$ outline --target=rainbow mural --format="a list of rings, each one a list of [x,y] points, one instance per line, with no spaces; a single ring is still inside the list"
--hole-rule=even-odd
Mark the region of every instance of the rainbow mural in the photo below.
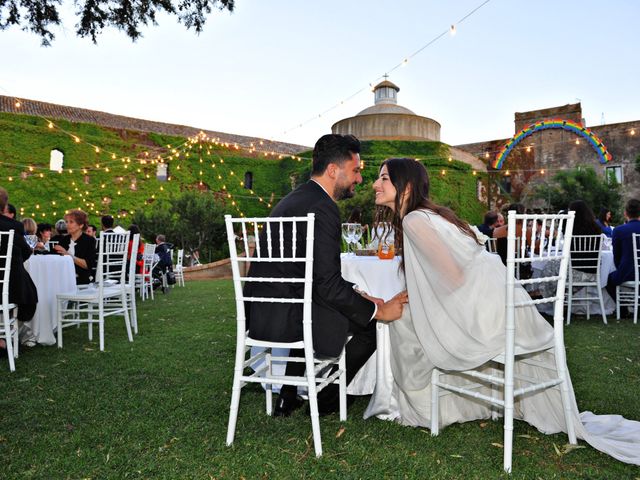
[[[587,128],[578,123],[569,120],[557,119],[549,119],[540,121],[528,126],[513,136],[509,142],[503,146],[500,152],[492,164],[493,169],[500,169],[506,158],[510,153],[522,140],[538,131],[549,129],[563,129],[574,133],[585,138],[592,147],[598,154],[600,159],[600,163],[604,164],[610,161],[612,157],[605,146],[600,139]]]

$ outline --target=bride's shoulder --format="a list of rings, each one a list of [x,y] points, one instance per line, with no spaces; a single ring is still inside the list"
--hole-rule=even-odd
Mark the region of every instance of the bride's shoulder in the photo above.
[[[426,221],[432,221],[440,216],[435,213],[429,209],[421,208],[412,211],[406,215],[403,219],[403,223],[405,222]]]

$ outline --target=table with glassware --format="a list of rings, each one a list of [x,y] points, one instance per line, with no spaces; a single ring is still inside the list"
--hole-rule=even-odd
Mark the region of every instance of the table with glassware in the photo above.
[[[23,324],[20,330],[20,336],[22,343],[32,344],[37,343],[45,345],[52,345],[56,343],[55,331],[57,327],[57,306],[56,295],[62,293],[73,293],[76,288],[76,276],[72,256],[48,255],[32,255],[24,264],[36,287],[38,295],[38,305],[32,320]]]
[[[614,262],[613,252],[608,245],[603,243],[603,248],[600,252],[601,261],[600,268],[600,280],[603,287],[602,292],[604,304],[605,312],[608,315],[613,313],[615,309],[615,302],[604,288],[607,284],[609,274],[616,270]],[[546,261],[532,262],[532,278],[543,276],[542,272],[546,264]],[[596,315],[601,314],[600,304],[597,300],[589,301],[589,312]],[[587,314],[585,304],[578,304],[572,307],[572,312],[576,314]],[[537,308],[544,313],[553,314],[551,304],[541,304]],[[582,296],[581,292],[577,292],[576,296]]]

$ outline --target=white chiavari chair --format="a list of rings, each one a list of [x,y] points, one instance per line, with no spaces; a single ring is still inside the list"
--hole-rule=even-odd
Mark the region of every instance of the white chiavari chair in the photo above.
[[[570,324],[573,306],[584,306],[588,320],[590,317],[590,303],[597,300],[600,306],[603,322],[606,326],[607,320],[604,304],[603,291],[600,274],[602,258],[601,256],[602,235],[573,235],[571,241],[571,252],[569,272],[567,279],[567,314],[566,325]],[[577,280],[578,276],[583,277],[583,280]]]
[[[9,303],[9,290],[12,252],[15,230],[6,231],[0,232],[0,293],[1,297],[0,322],[0,338],[5,339],[9,366],[11,372],[15,371],[15,360],[18,356],[19,352],[17,313],[17,305]]]
[[[431,435],[439,435],[439,402],[444,390],[458,394],[479,402],[483,402],[502,412],[504,419],[503,463],[504,470],[510,473],[512,468],[514,403],[517,399],[536,394],[550,388],[556,387],[560,389],[569,443],[577,444],[574,425],[572,421],[563,332],[563,320],[565,287],[574,217],[574,211],[565,215],[519,214],[511,210],[508,215],[508,230],[505,321],[505,349],[488,363],[478,367],[479,370],[455,371],[434,369],[432,374],[431,425]],[[545,352],[525,351],[515,345],[516,320],[515,315],[516,309],[531,307],[543,303],[552,303],[554,307],[554,346],[546,350],[553,350],[554,363],[544,363],[530,358],[532,354]],[[536,261],[554,261],[560,260],[559,274],[553,276],[521,280],[516,278],[516,263],[526,264]],[[534,300],[522,292],[520,286],[547,282],[555,284],[556,288],[549,296]],[[541,367],[551,374],[549,378],[533,378],[519,373],[520,364]],[[443,375],[451,376],[466,382],[462,386],[442,379]],[[521,238],[520,253],[516,252],[517,236]],[[516,222],[521,222],[520,234],[516,235]],[[558,233],[564,232],[564,242],[558,241]],[[532,232],[536,232],[536,238],[532,241]],[[532,244],[531,248],[526,248],[526,244]],[[493,368],[487,372],[487,365]]]
[[[233,218],[229,215],[225,216],[237,311],[237,342],[233,384],[227,436],[227,445],[233,444],[240,400],[241,390],[247,383],[261,383],[266,385],[266,414],[272,415],[272,385],[291,385],[307,387],[315,452],[318,457],[322,455],[317,393],[330,383],[338,383],[340,388],[340,421],[346,421],[346,383],[344,349],[339,357],[318,359],[314,357],[312,334],[312,290],[313,268],[314,213],[303,217],[265,218]],[[296,342],[276,342],[256,340],[249,337],[245,321],[245,302],[297,303],[303,306],[303,339]],[[242,282],[299,283],[304,285],[302,298],[244,297]],[[275,262],[287,263],[304,263],[304,276],[283,278],[249,277],[244,273],[247,262]],[[264,238],[256,244],[254,257],[239,256],[236,246],[235,226],[240,230],[245,252],[250,252],[247,224],[256,231],[262,226]],[[272,372],[271,364],[276,361],[296,361],[306,363],[306,374],[300,377],[277,375]],[[290,257],[286,257],[283,245],[283,233],[285,229],[295,240],[297,231],[306,227],[306,245],[298,245],[293,241]],[[304,349],[304,358],[271,355],[271,348]],[[245,369],[264,359],[264,365],[251,373],[245,375]],[[335,365],[339,366],[337,370],[325,377],[320,374],[331,369]],[[262,351],[252,356],[250,347],[262,347]],[[281,247],[272,249],[272,234],[274,243]]]

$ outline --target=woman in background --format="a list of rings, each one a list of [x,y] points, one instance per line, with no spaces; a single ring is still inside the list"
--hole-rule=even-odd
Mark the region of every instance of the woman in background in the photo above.
[[[596,221],[598,225],[602,231],[607,237],[611,238],[613,230],[613,228],[610,223],[612,217],[612,213],[609,209],[605,207],[601,207],[598,218]]]
[[[88,215],[82,210],[77,209],[75,210],[70,210],[64,217],[68,234],[61,239],[59,244],[54,246],[55,251],[61,255],[68,255],[72,257],[76,272],[76,278],[77,284],[89,284],[94,280],[97,259],[96,244],[96,239],[88,235],[84,232],[88,224]]]

